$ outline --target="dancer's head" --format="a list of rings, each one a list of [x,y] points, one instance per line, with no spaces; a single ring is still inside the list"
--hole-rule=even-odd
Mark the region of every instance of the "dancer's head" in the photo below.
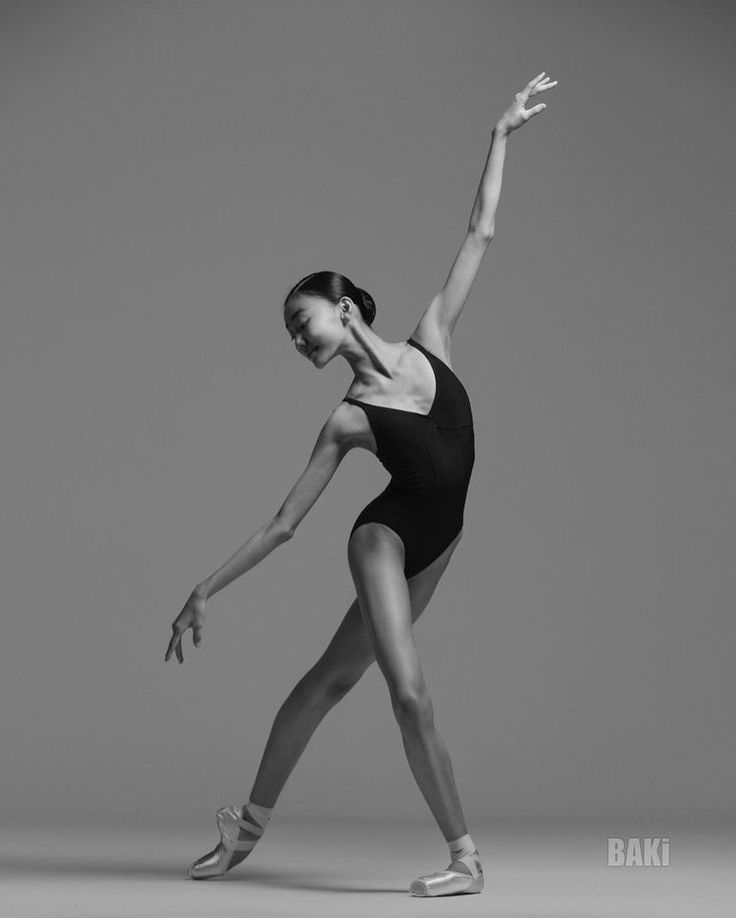
[[[333,357],[339,345],[345,341],[351,322],[354,331],[367,328],[372,324],[376,313],[375,303],[367,292],[357,287],[344,275],[330,271],[321,271],[310,274],[301,280],[290,290],[285,299],[283,309],[283,318],[288,332],[301,355],[308,356],[316,365],[323,366]]]

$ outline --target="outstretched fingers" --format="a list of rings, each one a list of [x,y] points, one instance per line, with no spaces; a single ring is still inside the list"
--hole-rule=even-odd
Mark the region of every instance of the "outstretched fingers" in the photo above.
[[[531,96],[547,90],[557,85],[558,81],[551,81],[545,76],[545,72],[542,72],[529,82],[524,88],[516,97],[520,103],[525,104]],[[538,106],[534,112],[541,110]]]
[[[523,92],[528,96],[552,87],[557,84],[557,81],[550,81],[548,77],[546,77],[546,72],[542,72],[528,83]]]
[[[517,105],[517,116],[521,118],[524,122],[528,120],[533,116],[545,110],[547,104],[541,103],[530,109],[524,107],[527,103],[530,97],[556,86],[558,81],[552,81],[542,72],[530,81],[521,92],[517,93],[515,97]]]
[[[202,635],[205,612],[206,600],[197,589],[196,590],[191,593],[182,610],[172,624],[172,635],[165,656],[166,662],[174,652],[179,662],[183,663],[182,637],[188,628],[192,627],[194,647],[200,647],[202,640]]]
[[[522,92],[528,97],[532,93],[534,89],[540,82],[545,75],[546,72],[542,72],[531,80],[529,82],[526,86]]]
[[[195,620],[192,626],[193,636],[193,643],[195,647],[201,646],[202,638],[202,627],[201,623]]]
[[[172,627],[173,633],[168,646],[165,657],[165,661],[169,660],[173,652],[175,652],[177,658],[180,663],[183,663],[183,652],[181,644],[183,630],[175,624]]]

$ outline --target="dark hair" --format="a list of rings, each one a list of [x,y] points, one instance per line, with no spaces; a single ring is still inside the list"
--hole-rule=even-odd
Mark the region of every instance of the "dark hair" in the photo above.
[[[319,271],[306,276],[291,289],[284,300],[284,308],[290,297],[300,294],[321,296],[336,305],[342,296],[348,296],[356,303],[363,319],[369,327],[373,322],[376,314],[376,307],[373,298],[364,290],[355,286],[348,278],[341,274],[330,271]]]

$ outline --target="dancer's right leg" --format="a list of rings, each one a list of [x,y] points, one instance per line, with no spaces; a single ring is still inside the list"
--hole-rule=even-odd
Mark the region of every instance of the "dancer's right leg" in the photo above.
[[[222,839],[214,849],[201,857],[189,867],[188,876],[192,879],[207,879],[221,875],[246,858],[267,826],[273,808],[279,795],[316,728],[327,713],[357,682],[370,664],[375,659],[356,598],[350,607],[323,655],[295,686],[280,708],[273,723],[248,802],[244,807],[226,807],[219,810],[216,818]]]
[[[349,609],[322,657],[298,682],[280,708],[274,720],[250,794],[250,800],[273,809],[283,788],[316,728],[325,716],[348,692],[358,681],[375,658],[364,627],[356,599]]]

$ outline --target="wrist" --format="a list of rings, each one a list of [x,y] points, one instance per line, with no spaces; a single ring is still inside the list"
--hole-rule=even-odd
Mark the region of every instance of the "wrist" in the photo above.
[[[202,599],[206,601],[209,597],[209,589],[207,583],[207,581],[203,581],[195,586],[192,592],[192,595],[199,599]]]
[[[501,137],[505,138],[508,137],[511,132],[507,125],[503,121],[499,121],[494,127],[492,133],[495,139],[497,137]]]

